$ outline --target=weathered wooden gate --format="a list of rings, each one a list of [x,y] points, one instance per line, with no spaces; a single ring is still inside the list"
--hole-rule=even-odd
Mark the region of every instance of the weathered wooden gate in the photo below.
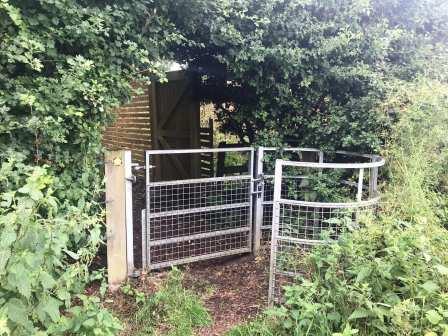
[[[194,99],[192,86],[189,81],[185,76],[183,72],[173,72],[168,75],[168,82],[162,84],[158,83],[154,83],[150,86],[153,91],[151,105],[152,150],[164,150],[196,148],[200,148],[200,116],[199,101]],[[154,169],[152,173],[157,180],[191,178],[200,176],[200,155],[189,157],[173,154],[174,155],[158,156],[154,157]]]

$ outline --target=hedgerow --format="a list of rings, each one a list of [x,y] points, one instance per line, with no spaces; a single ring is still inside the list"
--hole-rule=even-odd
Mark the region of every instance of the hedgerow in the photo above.
[[[215,103],[222,128],[239,136],[242,142],[278,146],[286,144],[334,149],[349,149],[357,151],[379,151],[394,119],[379,109],[390,89],[389,82],[393,79],[413,80],[418,74],[429,72],[440,77],[441,70],[431,64],[446,65],[445,49],[448,38],[448,12],[446,3],[435,0],[392,0],[295,1],[287,0],[231,1],[195,0],[187,2],[169,1],[170,16],[190,43],[172,48],[180,62],[188,64],[190,72],[196,76],[201,95]]]
[[[401,84],[390,95],[383,107],[400,115],[400,120],[394,127],[394,131],[384,152],[388,161],[389,179],[379,217],[364,218],[361,229],[345,235],[335,244],[315,248],[301,263],[310,276],[297,277],[295,285],[285,287],[285,301],[283,305],[272,310],[258,320],[230,331],[231,336],[256,335],[327,335],[341,336],[358,335],[444,335],[448,333],[448,302],[447,298],[448,256],[446,247],[448,243],[446,194],[448,170],[448,144],[446,136],[448,132],[448,86],[443,83],[424,80],[411,84]]]
[[[106,311],[102,310],[97,299],[82,296],[84,287],[89,280],[88,266],[92,260],[102,239],[102,160],[101,133],[112,118],[112,109],[127,100],[131,94],[131,81],[143,78],[140,71],[145,70],[147,76],[164,77],[163,55],[169,57],[164,45],[180,38],[170,23],[154,12],[153,4],[146,1],[102,1],[48,0],[30,1],[0,0],[0,271],[0,334],[22,335],[55,334],[111,335],[116,333],[121,324]]]

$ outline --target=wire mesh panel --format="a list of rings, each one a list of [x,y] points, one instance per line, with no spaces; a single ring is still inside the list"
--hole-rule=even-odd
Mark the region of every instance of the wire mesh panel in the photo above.
[[[377,183],[369,180],[377,178],[377,174],[364,175],[364,169],[378,168],[384,164],[384,160],[376,156],[371,162],[361,163],[339,163],[276,161],[273,195],[271,253],[269,299],[271,303],[281,301],[284,286],[292,283],[297,276],[306,274],[312,270],[307,269],[304,256],[316,245],[332,243],[338,239],[340,235],[348,230],[355,230],[358,226],[358,220],[363,213],[370,212],[374,209],[379,199],[378,190],[372,190],[371,186]],[[321,184],[328,177],[338,177],[340,181],[334,181],[330,184]],[[354,175],[357,182],[352,183],[348,177]],[[306,199],[307,195],[313,200]]]
[[[304,161],[321,162],[323,159],[323,153],[320,149],[294,147],[289,148],[259,147],[257,151],[257,170],[258,180],[261,185],[259,194],[256,200],[256,216],[255,220],[259,222],[254,227],[261,231],[256,236],[260,240],[270,240],[272,223],[272,213],[274,185],[274,167],[276,159],[286,159],[296,161]],[[298,183],[300,183],[301,176],[290,176],[288,182],[290,186],[294,180]]]
[[[167,151],[147,151],[147,207],[145,234],[146,244],[146,251],[144,258],[145,268],[154,269],[184,263],[213,258],[226,255],[237,254],[251,251],[252,213],[252,198],[253,182],[252,177],[253,153],[252,148],[234,148],[226,149],[185,150]],[[196,155],[203,152],[209,153],[211,158],[223,152],[238,154],[238,158],[247,168],[247,172],[234,174],[229,176],[216,176],[218,172],[211,172],[212,177],[168,180],[158,180],[151,173],[152,162],[169,162],[155,159],[157,155],[182,155],[177,162],[188,162],[187,155]]]

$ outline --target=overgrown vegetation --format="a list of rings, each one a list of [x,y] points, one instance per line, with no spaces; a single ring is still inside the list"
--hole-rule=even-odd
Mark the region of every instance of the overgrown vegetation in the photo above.
[[[390,182],[383,218],[326,250],[318,250],[306,261],[316,272],[300,286],[290,288],[288,305],[275,311],[276,317],[238,329],[235,334],[321,333],[364,334],[448,333],[444,278],[446,274],[445,231],[439,225],[447,225],[447,139],[447,70],[448,13],[446,1],[428,0],[346,0],[342,1],[292,0],[235,1],[193,0],[189,1],[103,0],[0,0],[0,334],[23,335],[56,334],[113,335],[121,328],[117,320],[103,309],[98,299],[82,295],[86,284],[91,280],[88,268],[102,239],[102,130],[112,119],[112,109],[130,98],[132,80],[164,78],[164,60],[184,62],[205,96],[219,107],[218,116],[224,128],[243,140],[268,145],[294,144],[342,149],[377,150],[386,142]],[[179,275],[174,274],[164,291],[143,305],[167,324],[172,335],[192,333],[193,328],[209,320],[194,298],[179,288]],[[327,198],[327,181],[317,181],[320,194]],[[422,76],[439,81],[414,80]]]
[[[448,11],[446,2],[434,0],[374,0],[312,1],[290,0],[233,1],[194,0],[189,2],[169,1],[169,15],[190,42],[173,48],[177,59],[189,65],[191,73],[196,76],[203,95],[215,103],[224,129],[238,135],[243,142],[280,146],[286,143],[314,147],[365,151],[378,150],[390,126],[390,116],[377,109],[390,89],[389,82],[394,79],[412,80],[417,74],[427,72],[446,78],[439,70],[439,66],[446,65],[446,44],[448,40]]]
[[[446,246],[448,242],[446,195],[448,168],[447,154],[448,150],[448,86],[439,82],[429,82],[425,80],[398,88],[383,106],[388,109],[393,109],[400,117],[385,153],[389,161],[389,177],[385,200],[379,218],[365,218],[361,229],[342,236],[337,244],[315,248],[310,255],[300,260],[302,268],[309,270],[308,277],[298,278],[296,284],[285,288],[285,304],[269,311],[265,317],[231,331],[230,335],[442,335],[448,334],[448,306],[447,295],[448,257]]]
[[[165,49],[164,45],[180,37],[174,33],[171,25],[161,16],[148,15],[154,9],[145,1],[96,1],[50,0],[28,1],[0,0],[0,238],[0,334],[33,335],[43,331],[49,334],[61,334],[65,333],[107,335],[115,334],[119,326],[116,320],[103,310],[96,300],[80,296],[89,278],[88,267],[101,241],[102,213],[101,195],[102,183],[102,162],[101,133],[107,123],[112,119],[111,108],[125,101],[131,94],[130,81],[142,77],[140,72],[143,68],[153,75],[164,75],[159,53]]]
[[[133,328],[138,335],[193,336],[197,328],[209,325],[211,322],[211,318],[209,314],[202,304],[201,300],[192,292],[182,286],[182,282],[183,276],[180,270],[174,268],[168,275],[162,287],[153,295],[146,297],[141,293],[136,292],[130,288],[125,289],[125,292],[133,291],[133,295],[136,296],[139,307],[133,322],[134,326]]]

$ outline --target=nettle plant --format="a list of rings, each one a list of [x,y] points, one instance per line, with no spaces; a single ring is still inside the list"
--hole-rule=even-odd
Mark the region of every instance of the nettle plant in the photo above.
[[[90,279],[88,267],[100,244],[103,221],[101,199],[102,177],[102,162],[101,132],[113,118],[111,111],[114,107],[126,101],[131,95],[131,81],[143,79],[142,70],[148,75],[163,77],[164,69],[162,54],[167,56],[165,45],[181,38],[170,22],[163,18],[163,8],[155,12],[154,4],[146,1],[100,1],[46,0],[30,1],[0,0],[0,270],[0,334],[29,335],[42,333],[53,334],[69,333],[107,335],[114,334],[119,328],[117,321],[108,313],[102,309],[96,299],[82,296],[85,285]]]
[[[0,304],[0,310],[3,329],[0,333],[9,330],[14,334],[34,334],[37,330],[36,326],[55,333],[61,333],[65,331],[76,331],[76,321],[83,309],[95,302],[84,299],[81,307],[72,307],[73,293],[81,293],[85,282],[89,280],[88,265],[94,256],[101,241],[101,214],[95,215],[89,214],[82,208],[62,204],[56,197],[58,185],[56,177],[51,175],[47,166],[30,166],[24,163],[25,156],[16,153],[9,156],[0,167],[0,188],[2,192],[0,206]],[[116,330],[120,325],[108,312],[97,312],[107,315],[111,323],[97,326],[93,322],[91,327],[105,328],[100,334],[107,335],[109,328]]]

